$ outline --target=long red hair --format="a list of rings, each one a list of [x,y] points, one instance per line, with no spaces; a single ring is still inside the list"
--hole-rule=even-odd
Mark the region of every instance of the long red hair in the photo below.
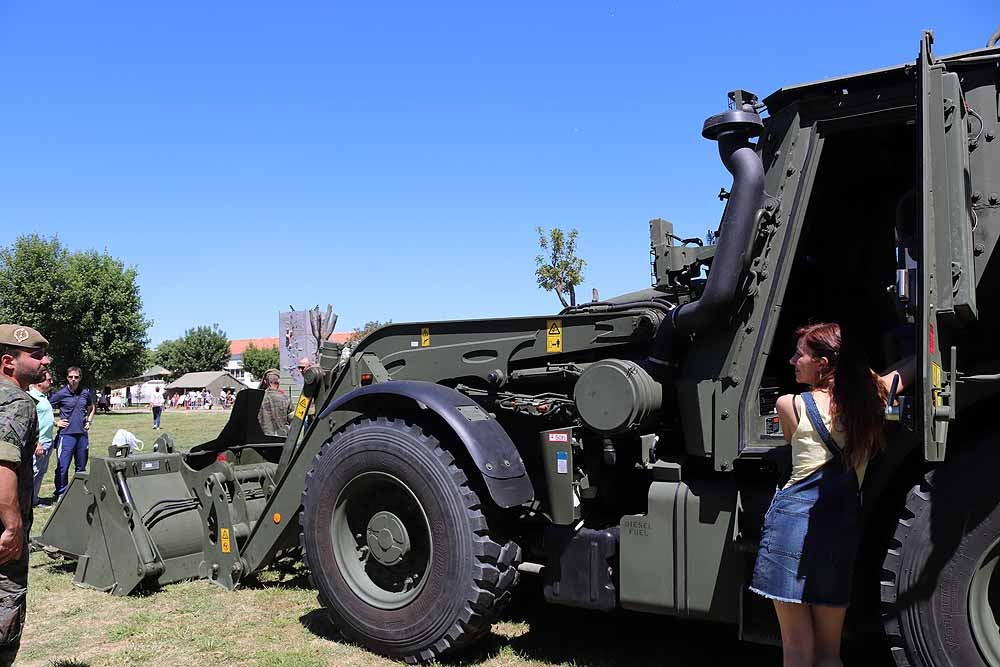
[[[847,439],[843,452],[850,465],[855,466],[869,458],[884,446],[883,424],[887,393],[878,375],[871,370],[860,346],[844,343],[840,325],[836,323],[817,323],[801,327],[795,331],[796,338],[802,342],[815,358],[826,358],[829,362],[814,385],[814,389],[827,390],[831,395],[831,419],[845,432]]]

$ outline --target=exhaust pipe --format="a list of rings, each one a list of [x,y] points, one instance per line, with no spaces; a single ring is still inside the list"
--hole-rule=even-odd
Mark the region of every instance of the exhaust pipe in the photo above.
[[[729,93],[734,102],[734,109],[708,118],[704,123],[702,136],[717,141],[721,160],[733,177],[733,184],[720,226],[718,247],[710,269],[704,291],[699,299],[675,308],[657,329],[647,360],[647,369],[660,380],[671,364],[673,343],[677,336],[686,336],[702,331],[724,319],[733,307],[740,278],[747,263],[756,218],[764,197],[764,172],[762,161],[748,140],[761,134],[763,124],[752,103],[756,98],[743,90]]]

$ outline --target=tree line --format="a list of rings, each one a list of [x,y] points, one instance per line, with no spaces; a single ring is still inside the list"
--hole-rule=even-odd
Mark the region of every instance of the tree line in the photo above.
[[[49,339],[53,376],[59,381],[71,365],[84,368],[90,383],[97,387],[113,379],[137,376],[154,364],[170,370],[175,378],[185,373],[224,368],[230,359],[229,339],[217,323],[189,328],[182,337],[161,342],[155,349],[148,349],[148,328],[154,323],[144,315],[136,270],[105,252],[69,250],[58,238],[31,234],[18,237],[11,245],[0,249],[0,322],[19,323],[36,328]],[[539,287],[555,293],[563,307],[576,305],[575,288],[582,283],[585,262],[576,256],[577,229],[566,232],[554,227],[549,233],[538,227],[538,243],[545,254],[537,256],[535,277]],[[251,344],[243,353],[243,369],[258,379],[268,369],[279,367],[278,348],[260,349]],[[374,320],[354,329],[347,343],[351,346],[376,329],[392,322]]]

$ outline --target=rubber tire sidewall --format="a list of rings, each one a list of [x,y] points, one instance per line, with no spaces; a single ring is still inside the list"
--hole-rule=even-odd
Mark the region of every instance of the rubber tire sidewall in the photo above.
[[[907,508],[913,515],[902,519],[895,536],[899,543],[897,561],[890,555],[885,565],[896,575],[896,596],[888,611],[897,621],[886,625],[891,645],[897,632],[906,652],[896,656],[896,664],[926,667],[974,667],[986,664],[977,646],[969,620],[969,592],[971,583],[982,558],[1000,533],[1000,488],[995,477],[1000,455],[985,448],[977,448],[978,452],[966,452],[962,459],[929,474],[926,480],[911,490],[907,500]],[[933,574],[942,560],[936,579]]]
[[[458,623],[475,587],[474,527],[468,505],[470,490],[463,483],[466,477],[450,461],[452,457],[440,448],[436,440],[422,434],[417,427],[402,422],[381,419],[354,424],[335,436],[319,459],[308,482],[303,515],[303,535],[314,582],[333,619],[345,636],[392,657],[410,657],[432,646]],[[333,510],[340,490],[358,475],[373,471],[383,472],[397,478],[409,487],[426,513],[430,526],[433,554],[422,590],[412,602],[397,610],[381,610],[367,604],[353,593],[337,563],[330,533]]]

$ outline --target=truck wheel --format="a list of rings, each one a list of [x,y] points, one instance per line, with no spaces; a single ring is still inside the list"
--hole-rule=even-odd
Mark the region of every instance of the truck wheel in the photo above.
[[[493,540],[478,497],[452,456],[435,437],[402,420],[380,417],[357,420],[335,435],[322,449],[306,479],[301,523],[303,554],[321,602],[345,637],[379,653],[409,662],[428,661],[464,646],[487,631],[500,607],[506,603],[518,578],[519,547],[512,542],[502,545]]]
[[[1000,666],[1000,567],[1000,488],[994,476],[1000,456],[986,448],[977,448],[958,461],[931,473],[909,492],[905,509],[884,562],[882,582],[883,624],[897,666],[930,667],[974,667],[978,665]]]

